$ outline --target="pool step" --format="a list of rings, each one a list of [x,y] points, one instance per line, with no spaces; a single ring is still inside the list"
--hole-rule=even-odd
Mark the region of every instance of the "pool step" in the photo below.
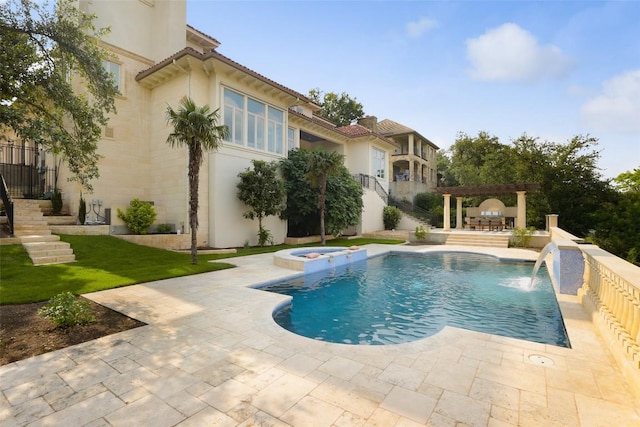
[[[485,234],[481,232],[476,233],[451,233],[446,240],[446,245],[472,246],[491,247],[508,248],[510,235],[508,234]]]

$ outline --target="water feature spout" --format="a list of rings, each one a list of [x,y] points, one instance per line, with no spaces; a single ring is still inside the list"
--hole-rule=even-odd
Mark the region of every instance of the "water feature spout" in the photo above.
[[[534,281],[540,267],[545,258],[554,250],[556,249],[555,243],[551,242],[545,246],[538,257],[534,266],[532,274],[529,285],[529,289],[533,288]]]

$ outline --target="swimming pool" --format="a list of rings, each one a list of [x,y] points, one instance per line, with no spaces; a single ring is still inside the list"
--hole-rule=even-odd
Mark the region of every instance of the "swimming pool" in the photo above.
[[[569,347],[569,342],[552,284],[545,269],[541,269],[530,288],[532,263],[503,262],[492,256],[464,253],[443,252],[424,255],[392,254],[372,258],[343,267],[312,274],[268,286],[260,289],[292,296],[292,303],[274,313],[275,322],[288,330],[306,337],[337,343],[379,345],[409,342],[435,334],[446,325],[537,342]]]

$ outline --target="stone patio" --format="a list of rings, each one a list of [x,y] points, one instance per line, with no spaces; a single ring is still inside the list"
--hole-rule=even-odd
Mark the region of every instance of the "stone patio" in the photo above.
[[[0,367],[0,425],[5,426],[186,426],[418,426],[640,426],[639,402],[634,398],[575,297],[559,297],[572,348],[564,348],[448,327],[435,335],[412,343],[386,346],[353,346],[320,342],[298,336],[279,327],[270,316],[275,307],[287,301],[285,296],[248,288],[253,285],[282,279],[300,273],[273,265],[272,253],[231,259],[238,268],[98,292],[84,296],[143,321],[150,325]],[[398,250],[413,252],[462,250],[535,260],[537,252],[514,249],[367,245],[369,255]]]

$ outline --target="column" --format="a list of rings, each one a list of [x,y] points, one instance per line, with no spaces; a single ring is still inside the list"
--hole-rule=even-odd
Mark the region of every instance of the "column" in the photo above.
[[[443,230],[446,231],[450,231],[450,200],[451,194],[444,194],[444,223]]]
[[[521,228],[526,228],[526,200],[525,191],[517,191],[517,212],[516,227]]]
[[[462,210],[463,212],[462,203],[462,197],[456,197],[456,204],[457,202],[456,209],[456,229],[463,229],[463,225]]]

